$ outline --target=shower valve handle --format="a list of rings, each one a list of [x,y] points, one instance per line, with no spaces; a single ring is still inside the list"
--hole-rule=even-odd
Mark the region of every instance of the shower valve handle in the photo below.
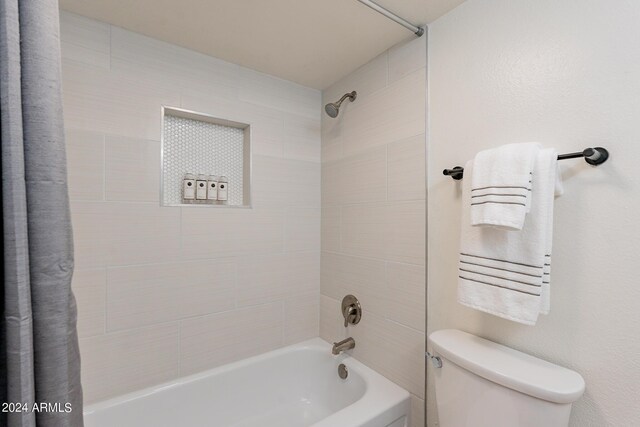
[[[342,303],[342,314],[344,318],[344,326],[345,328],[350,324],[356,325],[360,321],[362,314],[362,310],[360,304],[358,300],[354,295],[348,295],[343,298]]]
[[[353,323],[353,321],[357,315],[357,310],[354,305],[349,305],[345,310],[343,314],[344,318],[344,325],[345,329],[347,327],[349,323]]]

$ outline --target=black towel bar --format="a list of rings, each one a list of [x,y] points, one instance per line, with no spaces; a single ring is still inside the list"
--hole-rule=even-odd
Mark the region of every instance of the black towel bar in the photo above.
[[[609,157],[609,153],[604,147],[595,147],[593,148],[587,148],[581,152],[577,152],[558,155],[558,160],[563,160],[577,158],[584,158],[587,163],[594,166],[604,163]],[[460,166],[456,166],[451,169],[444,169],[443,174],[449,176],[455,180],[460,180],[463,178],[464,168]]]

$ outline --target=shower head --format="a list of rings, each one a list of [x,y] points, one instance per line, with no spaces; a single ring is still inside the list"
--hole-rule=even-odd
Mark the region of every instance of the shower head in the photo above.
[[[335,118],[339,115],[339,109],[343,101],[348,98],[352,103],[356,99],[357,95],[356,91],[352,91],[351,93],[347,93],[340,98],[337,102],[333,103],[329,103],[325,105],[325,111],[330,117]]]

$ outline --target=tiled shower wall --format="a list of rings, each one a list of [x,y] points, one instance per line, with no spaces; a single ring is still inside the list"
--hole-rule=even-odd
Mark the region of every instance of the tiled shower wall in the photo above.
[[[273,349],[291,343],[318,336],[320,271],[320,92],[89,19],[62,12],[62,33],[64,109],[68,146],[68,166],[76,261],[73,285],[79,306],[79,328],[85,401],[89,403]],[[184,108],[252,125],[253,163],[253,209],[223,209],[196,207],[159,207],[161,105]]]
[[[426,74],[426,37],[420,37],[390,49],[323,92],[323,103],[335,101],[344,93],[356,90],[358,95],[354,103],[345,102],[337,119],[322,116],[322,245],[320,334],[322,338],[330,342],[352,335],[356,342],[354,356],[412,393],[412,427],[424,426],[425,258],[425,174]],[[363,317],[359,324],[345,329],[341,323],[340,300],[347,294],[357,295],[363,307]]]

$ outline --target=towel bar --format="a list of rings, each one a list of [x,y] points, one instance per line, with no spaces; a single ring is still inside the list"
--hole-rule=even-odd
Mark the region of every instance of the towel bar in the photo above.
[[[584,158],[587,163],[594,166],[604,163],[609,157],[609,153],[604,147],[596,147],[594,148],[587,148],[581,152],[577,152],[558,155],[558,160],[563,160],[577,158]],[[449,176],[455,180],[460,180],[463,178],[464,168],[460,166],[456,166],[451,169],[444,169],[443,174]]]

